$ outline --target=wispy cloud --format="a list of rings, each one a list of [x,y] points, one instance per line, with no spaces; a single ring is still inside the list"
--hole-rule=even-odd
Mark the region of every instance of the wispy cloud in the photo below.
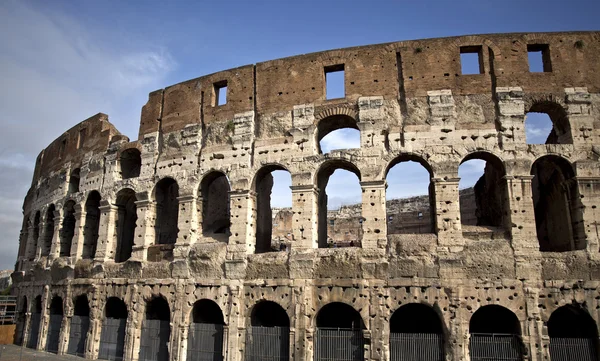
[[[339,149],[343,149],[360,148],[360,133],[357,129],[345,128],[343,129],[337,130],[330,133],[323,137],[320,143],[322,152],[327,153],[333,150]]]
[[[528,113],[525,122],[526,139],[527,143],[532,144],[544,144],[546,141],[552,129],[552,122],[547,114],[539,113]]]
[[[26,192],[30,185],[35,158],[41,150],[68,128],[100,111],[111,115],[111,121],[128,136],[137,137],[139,110],[147,98],[148,92],[160,87],[165,76],[174,69],[175,63],[166,48],[156,45],[131,47],[116,35],[104,40],[89,32],[78,20],[61,13],[38,9],[25,3],[10,0],[0,3],[0,15],[3,20],[0,26],[0,65],[2,80],[0,91],[0,124],[4,125],[0,138],[0,226],[3,230],[0,237],[0,268],[12,268],[15,260],[22,218],[21,207]]]

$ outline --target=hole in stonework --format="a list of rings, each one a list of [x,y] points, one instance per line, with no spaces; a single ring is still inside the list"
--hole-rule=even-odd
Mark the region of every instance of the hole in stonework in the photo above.
[[[214,101],[213,106],[221,106],[226,104],[227,102],[227,92],[228,88],[226,80],[214,83]]]
[[[345,75],[344,64],[337,64],[339,65],[328,66],[324,68],[326,85],[326,99],[330,99],[345,98]]]
[[[551,57],[549,47],[547,44],[531,44],[527,46],[529,69],[530,72],[552,72]]]
[[[477,74],[483,74],[484,72],[482,54],[482,46],[466,46],[460,48],[460,52],[461,72],[462,75]]]
[[[292,210],[291,177],[290,173],[282,167],[278,166],[267,166],[257,172],[254,188],[256,195],[256,212],[257,216],[256,237],[256,243],[255,252],[260,253],[274,251],[287,251],[293,242],[293,231],[292,226],[293,214]]]

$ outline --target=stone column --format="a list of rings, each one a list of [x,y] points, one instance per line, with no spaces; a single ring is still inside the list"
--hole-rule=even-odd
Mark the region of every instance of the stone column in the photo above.
[[[132,305],[131,309],[128,307],[128,315],[125,334],[124,347],[123,361],[137,361],[139,357],[142,321],[144,314],[144,302],[141,296],[139,295],[137,286],[132,286],[132,298],[125,304]]]
[[[571,143],[578,145],[589,144],[591,145],[597,143],[594,139],[594,117],[591,113],[592,105],[591,96],[586,87],[575,87],[573,88],[565,88],[566,99],[566,111],[568,115],[569,124],[569,129],[565,129],[564,134],[558,134],[558,140],[560,144],[573,142]]]
[[[290,187],[292,191],[292,209],[293,213],[292,220],[293,227],[292,228],[294,243],[292,248],[318,248],[318,231],[316,226],[317,214],[317,210],[318,190],[313,184],[307,185],[293,185]]]
[[[463,244],[461,225],[459,197],[459,182],[460,178],[433,178],[435,197],[435,227],[438,238],[438,242],[441,247],[462,248]],[[452,252],[456,250],[448,249]]]
[[[59,338],[58,355],[63,355],[67,353],[71,322],[73,315],[73,307],[64,307],[65,301],[63,299],[63,307],[64,311],[61,323],[61,328]],[[71,298],[70,291],[66,297]]]
[[[362,227],[363,231],[362,248],[375,248],[386,249],[387,245],[386,205],[386,190],[387,184],[385,180],[379,180],[377,181],[366,181],[360,182],[362,190]]]
[[[495,88],[498,113],[498,124],[500,124],[499,141],[501,148],[505,150],[514,150],[520,146],[524,147],[526,143],[525,126],[525,113],[523,95],[523,91],[521,87],[499,87]]]
[[[524,285],[525,307],[527,318],[524,325],[522,335],[524,345],[526,349],[528,349],[531,361],[540,361],[549,360],[549,339],[547,335],[545,337],[543,332],[544,325],[540,311],[539,304],[539,290],[538,285],[530,284],[526,281]]]
[[[56,209],[54,216],[54,233],[52,237],[52,241],[49,256],[49,262],[59,257],[60,251],[60,236],[62,229],[63,217],[63,213],[62,209]]]
[[[70,256],[73,263],[80,259],[81,259],[83,250],[84,243],[85,231],[84,232],[86,213],[84,207],[79,203],[75,205],[75,214],[74,212],[75,220],[74,235],[71,242],[71,251]]]
[[[245,258],[245,254],[250,254],[255,252],[255,236],[252,231],[255,228],[251,226],[255,223],[255,203],[256,196],[255,192],[248,190],[243,190],[239,191],[230,191],[230,212],[231,226],[230,230],[231,234],[229,238],[229,250],[237,254],[232,258]]]
[[[23,311],[25,312],[23,320],[23,324],[21,327],[21,347],[25,347],[29,338],[30,329],[31,315],[32,315],[30,311],[28,310]]]
[[[576,205],[576,209],[572,209],[573,213],[577,213],[580,215],[572,214],[573,220],[583,223],[583,227],[575,227],[583,230],[584,234],[579,235],[580,242],[585,240],[588,253],[597,259],[600,259],[599,251],[600,245],[600,225],[598,221],[600,218],[600,212],[597,207],[600,202],[600,177],[589,177],[577,176],[576,180],[580,198],[575,200]]]
[[[39,259],[42,255],[42,251],[44,247],[44,243],[46,236],[47,229],[47,224],[44,218],[43,217],[40,221],[39,226],[39,232],[35,253],[35,259]]]
[[[142,198],[147,198],[145,194],[141,195],[136,195],[138,199],[143,199],[135,202],[137,211],[137,225],[135,230],[134,243],[131,259],[139,261],[146,261],[149,246],[153,245],[155,242],[155,221],[156,217],[155,204],[152,200]]]
[[[106,303],[106,298],[101,300],[98,296],[98,289],[94,288],[93,294],[90,300],[90,313],[89,315],[90,319],[89,328],[86,340],[85,357],[89,359],[97,359],[99,351],[100,341],[102,326],[105,305]]]
[[[118,207],[111,204],[104,200],[102,200],[99,208],[100,212],[100,224],[99,229],[98,242],[95,257],[95,261],[100,262],[104,262],[108,260],[114,259],[115,254],[116,228],[116,220]]]
[[[229,292],[231,296],[228,313],[229,317],[227,339],[228,337],[228,342],[226,352],[227,356],[226,361],[242,361],[244,356],[243,351],[245,348],[245,337],[247,329],[245,323],[246,315],[242,308],[243,302],[243,286],[238,281],[234,281],[229,287]]]
[[[35,243],[34,235],[34,231],[35,227],[31,224],[27,226],[28,228],[26,243],[25,258],[28,260],[34,260],[36,255],[36,250],[37,246]],[[39,242],[39,238],[38,236],[38,240]]]
[[[178,220],[178,230],[179,228],[178,237],[174,249],[174,259],[183,259],[187,258],[189,246],[197,242],[198,236],[197,207],[197,202],[196,197],[192,194],[178,196],[179,207]]]
[[[42,312],[40,316],[40,323],[37,350],[44,350],[46,345],[48,328],[49,320],[49,309],[50,303],[49,305],[50,300],[49,299],[50,295],[49,290],[49,286],[45,284],[42,294],[41,302],[42,306]]]

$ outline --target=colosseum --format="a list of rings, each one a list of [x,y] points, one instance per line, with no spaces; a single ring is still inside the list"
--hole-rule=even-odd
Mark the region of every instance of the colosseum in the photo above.
[[[327,51],[248,65],[196,78],[152,92],[142,110],[138,139],[127,139],[100,113],[72,127],[40,152],[23,208],[24,217],[12,290],[18,298],[18,323],[14,342],[30,348],[94,359],[137,361],[283,361],[332,361],[343,360],[420,361],[547,360],[598,361],[598,326],[600,311],[600,32],[569,32],[478,35],[388,43]],[[416,162],[429,173],[429,195],[386,202],[389,169],[405,162]],[[339,169],[351,172],[360,182],[362,203],[328,212],[326,188],[331,174]],[[323,152],[319,141],[332,132],[346,127],[360,131],[360,148]],[[547,113],[553,128],[544,144],[527,144],[525,125],[528,113]],[[272,209],[273,171],[287,171],[291,177],[291,209]],[[473,188],[459,192],[459,165],[474,158],[485,162],[485,171]],[[333,72],[343,76],[343,95],[328,97],[327,79]],[[465,53],[476,58],[478,70],[465,72],[460,60]],[[540,56],[539,71],[531,70],[532,54]],[[469,203],[470,211],[461,212],[461,203]]]

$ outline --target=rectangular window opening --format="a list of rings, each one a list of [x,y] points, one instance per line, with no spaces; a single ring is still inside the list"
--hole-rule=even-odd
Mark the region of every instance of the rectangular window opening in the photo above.
[[[213,106],[218,106],[225,105],[227,102],[227,81],[219,81],[221,82],[214,83],[214,101],[215,99]]]
[[[462,75],[477,74],[483,74],[484,72],[482,52],[482,46],[466,46],[464,47],[460,47],[460,53],[461,73]]]
[[[87,129],[85,128],[80,130],[77,145],[77,149],[79,149],[83,147],[86,137]]]
[[[63,139],[60,144],[59,151],[59,158],[62,158],[64,155],[66,148],[67,140],[65,139]]]
[[[527,46],[529,69],[530,72],[552,72],[551,59],[549,50],[549,46],[546,44],[531,44]]]
[[[325,73],[326,89],[326,99],[336,99],[345,97],[345,75],[344,64],[337,64],[339,65],[328,66],[324,68]]]

